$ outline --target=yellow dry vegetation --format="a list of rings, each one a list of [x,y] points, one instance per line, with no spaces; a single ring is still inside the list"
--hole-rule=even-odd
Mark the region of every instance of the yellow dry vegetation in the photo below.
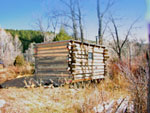
[[[94,112],[92,108],[98,105],[111,100],[118,99],[121,97],[123,98],[130,95],[126,89],[128,87],[128,83],[126,83],[125,79],[121,77],[117,77],[112,80],[111,81],[108,77],[103,81],[97,85],[91,85],[90,87],[82,89],[83,88],[74,89],[70,89],[66,87],[61,87],[52,89],[48,88],[46,89],[42,87],[36,88],[26,89],[22,88],[20,89],[14,88],[4,89],[0,89],[0,99],[4,99],[6,101],[6,105],[2,108],[2,112],[13,112],[34,113],[90,113]]]

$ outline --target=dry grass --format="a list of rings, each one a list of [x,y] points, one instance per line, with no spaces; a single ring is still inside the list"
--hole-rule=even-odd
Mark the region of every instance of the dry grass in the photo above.
[[[33,66],[29,66],[31,65],[28,63],[24,66],[18,66],[20,67],[15,66],[11,66],[6,68],[1,68],[0,71],[0,83],[2,83],[8,80],[11,80],[15,78],[26,76],[31,76],[33,72],[34,68],[33,70]]]
[[[48,89],[44,89],[43,87],[31,89],[19,89],[15,88],[3,89],[0,90],[0,99],[4,99],[6,101],[6,105],[2,108],[2,112],[17,112],[23,113],[21,112],[28,113],[49,113],[53,112],[58,113],[89,113],[94,112],[92,107],[94,107],[101,103],[120,98],[120,97],[124,97],[129,96],[129,95],[125,87],[127,87],[127,83],[126,85],[123,78],[119,78],[120,82],[117,82],[118,78],[116,78],[116,82],[113,81],[107,78],[106,79],[106,80],[102,82],[96,87],[91,86],[91,87],[83,89],[79,88],[80,89],[71,89],[64,87],[60,88]]]

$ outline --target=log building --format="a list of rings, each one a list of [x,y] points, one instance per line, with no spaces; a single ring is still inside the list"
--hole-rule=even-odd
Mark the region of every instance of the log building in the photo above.
[[[63,41],[47,43],[36,44],[35,47],[35,75],[36,79],[41,79],[44,81],[51,79],[58,82],[65,82],[66,80],[70,80],[73,82],[83,81],[99,79],[103,79],[105,75],[106,71],[106,62],[109,56],[108,55],[108,51],[105,46],[87,43],[83,43],[79,41],[71,40],[66,40],[68,41]]]

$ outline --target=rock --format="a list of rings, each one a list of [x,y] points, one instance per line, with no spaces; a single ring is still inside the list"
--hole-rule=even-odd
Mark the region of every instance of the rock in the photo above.
[[[2,108],[6,103],[6,101],[4,100],[0,100],[0,108]]]

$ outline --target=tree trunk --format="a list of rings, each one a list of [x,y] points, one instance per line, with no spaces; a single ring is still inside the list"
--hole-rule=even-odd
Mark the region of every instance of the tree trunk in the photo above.
[[[101,46],[103,42],[101,41],[103,40],[102,37],[102,18],[100,10],[100,0],[97,0],[97,10],[98,24],[98,35],[99,39],[99,43]]]
[[[82,20],[82,16],[80,7],[79,0],[77,1],[78,9],[78,17],[79,21],[78,19],[79,23],[80,33],[81,41],[84,42],[84,36],[83,29]]]
[[[149,35],[148,33],[149,39],[149,49],[147,53],[147,57],[148,67],[149,70],[147,71],[149,72],[148,75],[148,82],[147,86],[148,88],[147,101],[147,112],[150,113],[150,24],[149,22],[148,27]]]
[[[73,28],[73,32],[74,38],[76,41],[78,39],[77,36],[78,38],[77,33],[78,35],[77,30],[77,26],[75,12],[75,7],[72,0],[70,0],[70,7],[69,5],[70,8],[71,16]]]

